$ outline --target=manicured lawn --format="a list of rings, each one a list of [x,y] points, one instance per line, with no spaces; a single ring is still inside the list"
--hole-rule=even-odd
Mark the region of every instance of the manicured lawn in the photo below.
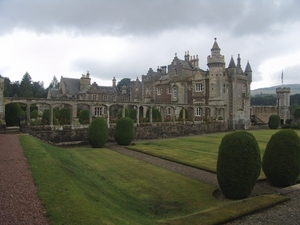
[[[169,171],[112,151],[107,149],[79,148],[60,148],[49,145],[37,139],[27,135],[22,135],[20,140],[32,171],[34,179],[38,187],[38,194],[46,208],[47,214],[51,224],[154,224],[183,224],[188,221],[192,224],[211,224],[223,221],[287,200],[285,196],[273,195],[261,196],[238,201],[220,201],[212,197],[212,193],[217,187],[196,181]],[[183,141],[182,146],[188,147]]]
[[[216,166],[218,154],[219,146],[223,137],[227,134],[225,133],[214,133],[210,134],[195,136],[183,137],[171,139],[151,140],[138,142],[133,145],[129,146],[130,149],[146,153],[152,155],[178,162],[198,168],[206,170],[213,172],[216,172]],[[247,131],[254,135],[259,144],[261,151],[261,157],[263,156],[266,146],[270,138],[277,130],[272,130],[269,129],[265,130],[259,130]],[[265,177],[262,173],[260,178]],[[300,135],[300,131],[297,131],[299,135]]]

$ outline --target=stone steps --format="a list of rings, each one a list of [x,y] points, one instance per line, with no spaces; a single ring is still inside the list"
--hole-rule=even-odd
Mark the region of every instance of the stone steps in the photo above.
[[[4,133],[9,134],[19,134],[20,132],[20,127],[18,126],[14,126],[10,127],[6,127],[6,130],[5,128]]]

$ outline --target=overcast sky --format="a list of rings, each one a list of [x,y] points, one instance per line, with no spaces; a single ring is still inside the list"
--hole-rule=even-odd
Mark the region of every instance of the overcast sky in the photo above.
[[[240,53],[243,70],[248,60],[253,70],[253,81],[251,85],[251,89],[282,84],[281,75],[283,70],[283,84],[300,83],[300,46],[299,42],[300,32],[300,0],[205,0],[92,0],[0,0],[0,74],[12,81],[20,80],[27,71],[31,76],[33,81],[43,81],[46,89],[54,75],[59,79],[63,77],[77,78],[89,71],[93,82],[107,86],[111,85],[114,76],[119,82],[122,78],[141,79],[141,75],[145,75],[150,67],[156,70],[158,66],[169,65],[177,52],[179,58],[184,59],[184,51],[189,51],[190,55],[198,55],[200,68],[206,70],[207,59],[216,37],[227,67],[232,56],[236,59]]]

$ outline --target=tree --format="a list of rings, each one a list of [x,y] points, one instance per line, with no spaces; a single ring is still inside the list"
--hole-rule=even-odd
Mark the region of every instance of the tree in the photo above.
[[[10,92],[9,97],[19,97],[20,95],[20,85],[19,81],[14,81],[16,82],[11,83],[10,88]]]
[[[54,74],[52,81],[51,80],[50,84],[48,88],[58,88],[59,87],[59,83],[55,75]]]
[[[128,94],[130,90],[130,86],[131,80],[130,78],[123,78],[122,80],[117,83],[117,87],[120,92],[122,91],[123,86],[126,86],[126,90]]]
[[[32,81],[31,77],[28,72],[26,72],[23,77],[20,85],[20,97],[25,97],[30,98],[34,97],[33,89],[32,85]]]
[[[6,97],[10,97],[11,87],[11,83],[10,79],[5,77],[4,80],[4,87],[3,96]]]
[[[33,82],[33,89],[32,87],[33,91],[34,97],[39,98],[46,98],[47,96],[46,90],[44,88],[44,84],[42,80],[42,82],[38,81],[39,82]]]
[[[19,126],[19,121],[20,123],[21,118],[24,114],[22,110],[20,105],[17,103],[10,103],[12,104],[7,104],[5,107],[5,117],[6,125],[9,126]]]
[[[300,108],[297,108],[295,109],[293,114],[295,119],[297,120],[300,119]]]

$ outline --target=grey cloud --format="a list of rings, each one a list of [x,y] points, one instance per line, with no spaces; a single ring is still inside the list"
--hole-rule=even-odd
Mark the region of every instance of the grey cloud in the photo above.
[[[236,35],[262,32],[270,30],[272,24],[277,23],[279,19],[283,21],[294,21],[299,19],[299,14],[295,8],[300,4],[296,1],[285,1],[280,3],[283,4],[279,7],[272,1],[258,1],[254,0],[242,1],[233,0],[229,1],[214,0],[208,1],[203,0],[199,1],[193,0],[189,1],[175,0],[155,0],[149,1],[133,0],[127,1],[119,0],[107,1],[109,0],[91,1],[68,0],[60,1],[56,0],[48,1],[32,0],[28,1],[18,0],[5,0],[0,3],[0,25],[2,32],[16,27],[34,30],[41,33],[54,32],[57,30],[68,30],[77,32],[81,34],[88,33],[98,33],[114,35],[126,35],[130,34],[143,35],[152,35],[165,30],[198,28],[202,26],[213,27],[223,31],[228,31],[232,29]]]

